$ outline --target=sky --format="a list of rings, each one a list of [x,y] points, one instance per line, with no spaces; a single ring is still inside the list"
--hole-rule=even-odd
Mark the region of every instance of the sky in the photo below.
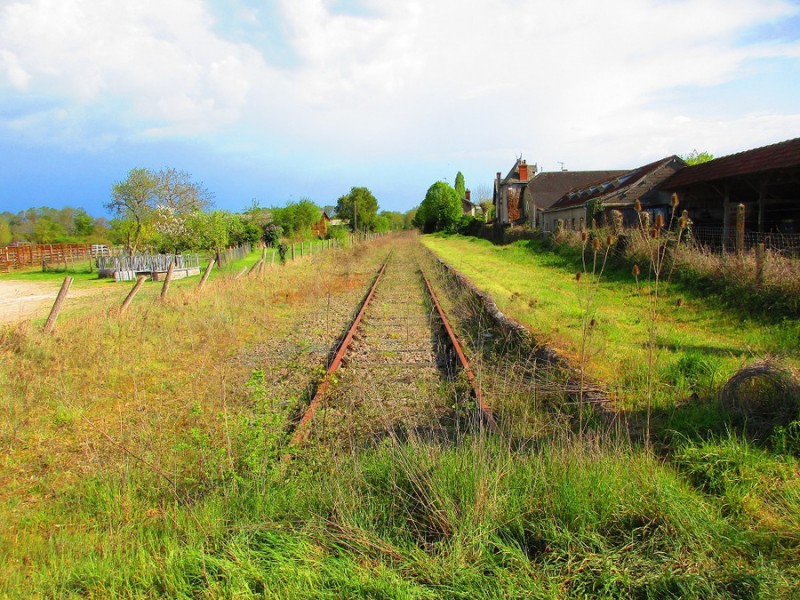
[[[105,216],[112,186],[135,167],[183,169],[215,195],[215,207],[238,212],[251,205],[278,206],[304,198],[329,206],[355,186],[368,186],[385,210],[405,211],[420,203],[429,185],[441,179],[453,184],[459,170],[475,194],[489,190],[496,172],[506,173],[519,155],[545,171],[631,169],[666,156],[701,150],[720,156],[800,136],[800,0],[264,0],[0,0],[0,213],[36,206],[81,206],[94,216]]]

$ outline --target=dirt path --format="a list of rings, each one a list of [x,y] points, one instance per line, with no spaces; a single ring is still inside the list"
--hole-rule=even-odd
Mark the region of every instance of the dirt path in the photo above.
[[[56,281],[36,281],[0,280],[0,323],[7,323],[30,319],[45,318],[50,310],[60,288],[61,283]],[[76,300],[85,298],[108,290],[108,286],[98,286],[97,288],[83,289],[74,287],[70,290],[67,300],[67,306]]]

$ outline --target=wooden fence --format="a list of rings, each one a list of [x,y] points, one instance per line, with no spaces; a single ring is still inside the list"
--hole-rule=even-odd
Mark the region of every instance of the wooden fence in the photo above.
[[[77,260],[85,260],[93,256],[93,248],[91,244],[26,244],[22,245],[0,247],[0,272],[8,272],[22,268],[38,266],[56,265]]]

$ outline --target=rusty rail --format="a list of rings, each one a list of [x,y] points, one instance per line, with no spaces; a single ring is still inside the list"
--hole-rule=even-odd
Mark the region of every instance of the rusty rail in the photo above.
[[[308,407],[295,428],[290,443],[290,447],[297,447],[305,442],[309,437],[314,416],[318,410],[330,385],[333,375],[340,367],[368,307],[383,276],[391,256],[390,253],[380,268],[368,292],[362,301],[358,312],[347,331],[314,394]],[[420,268],[420,273],[451,343],[470,384],[473,395],[481,412],[482,421],[494,432],[499,432],[491,407],[485,402],[480,391],[477,380],[470,366],[461,344],[443,310],[430,282]],[[366,368],[374,365],[361,365]],[[285,460],[291,457],[287,454]]]
[[[469,382],[472,390],[473,395],[480,409],[482,417],[486,424],[493,432],[498,433],[499,430],[491,408],[484,400],[479,387],[477,380],[455,332],[450,324],[434,290],[429,280],[423,271],[420,270],[422,277],[444,327]]]
[[[388,256],[376,276],[372,286],[362,302],[360,309],[342,341],[321,382],[316,390],[309,406],[295,429],[290,443],[293,447],[301,444],[307,439],[310,433],[310,424],[330,384],[331,377],[338,369],[360,323],[383,275],[389,260]]]

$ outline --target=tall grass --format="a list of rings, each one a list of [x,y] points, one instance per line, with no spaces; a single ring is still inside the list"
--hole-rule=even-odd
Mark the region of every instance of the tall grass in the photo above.
[[[788,597],[798,589],[798,460],[789,452],[778,454],[751,446],[733,434],[702,442],[682,440],[673,466],[610,433],[575,438],[557,424],[539,428],[534,440],[529,429],[506,427],[504,438],[463,432],[451,438],[410,435],[404,441],[388,436],[376,444],[331,451],[332,446],[310,446],[291,463],[281,463],[293,398],[291,387],[274,379],[299,368],[295,353],[260,356],[260,344],[286,345],[299,327],[303,333],[324,327],[320,313],[333,289],[360,289],[385,251],[366,247],[277,270],[260,278],[219,277],[201,294],[180,285],[166,302],[156,302],[157,289],[146,289],[121,320],[113,316],[113,302],[78,319],[65,318],[52,337],[27,324],[5,329],[0,337],[0,446],[0,597],[503,598],[507,597],[724,598]],[[522,387],[524,379],[508,379],[510,388]],[[702,372],[684,364],[681,373]],[[516,398],[526,390],[509,389]]]

